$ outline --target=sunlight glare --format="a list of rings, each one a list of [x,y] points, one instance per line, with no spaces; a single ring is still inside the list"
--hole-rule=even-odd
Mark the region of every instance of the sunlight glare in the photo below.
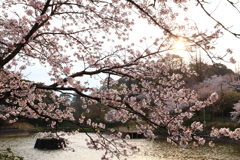
[[[174,48],[178,50],[185,50],[186,49],[186,45],[184,41],[180,39],[176,41],[173,47]]]

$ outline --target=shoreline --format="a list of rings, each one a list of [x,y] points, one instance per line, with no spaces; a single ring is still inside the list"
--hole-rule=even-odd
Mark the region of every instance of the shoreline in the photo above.
[[[0,138],[5,137],[23,136],[27,136],[28,135],[37,133],[42,132],[36,129],[26,130],[14,128],[15,129],[8,129],[0,130]],[[238,140],[233,139],[228,137],[219,137],[221,138],[214,137],[210,137],[207,133],[197,134],[197,136],[203,137],[206,141],[207,142],[211,141],[216,142],[227,143],[231,143],[240,145],[240,139]],[[169,134],[163,133],[156,133],[154,134],[158,137],[155,139],[165,139],[165,141],[168,135]],[[136,137],[132,137],[130,138],[136,139],[147,138],[140,134],[140,135]],[[108,135],[113,132],[106,131],[101,133],[106,134]],[[127,135],[132,133],[124,133],[123,131],[123,137]],[[78,133],[82,133],[84,132],[80,132]]]
[[[14,128],[15,129],[8,129],[0,130],[0,137],[9,137],[20,136],[24,136],[29,135],[29,134],[28,130],[26,130]]]
[[[207,141],[205,142],[210,142],[210,141],[214,142],[227,143],[237,144],[240,145],[240,139],[236,140],[234,138],[230,138],[225,136],[223,136],[219,138],[215,137],[211,137],[209,134],[205,133],[203,134],[196,134],[196,136],[199,136],[205,139]],[[168,135],[167,134],[165,135],[157,133],[156,135],[159,137],[155,139],[166,139]]]

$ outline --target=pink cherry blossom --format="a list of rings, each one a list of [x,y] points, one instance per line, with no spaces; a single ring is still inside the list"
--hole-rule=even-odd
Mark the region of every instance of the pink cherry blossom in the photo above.
[[[196,54],[196,48],[201,48],[211,61],[222,60],[226,55],[222,56],[215,54],[216,41],[222,36],[224,30],[237,37],[239,35],[226,28],[208,13],[206,14],[218,24],[208,30],[202,30],[194,23],[190,22],[188,17],[182,17],[181,11],[188,12],[188,6],[204,8],[204,1],[195,0],[197,5],[192,6],[188,0],[175,0],[171,1],[165,0],[152,1],[120,0],[95,1],[75,0],[19,0],[15,1],[4,0],[0,3],[1,9],[0,22],[0,100],[7,102],[0,106],[0,118],[10,123],[16,122],[19,115],[29,118],[48,120],[53,128],[64,120],[82,127],[86,125],[96,133],[96,137],[90,137],[86,142],[90,149],[105,149],[106,151],[102,158],[107,159],[113,155],[118,158],[122,155],[127,156],[140,150],[128,143],[129,136],[124,137],[120,131],[111,130],[112,134],[108,140],[99,131],[106,128],[104,122],[98,123],[86,118],[81,112],[78,118],[74,117],[75,108],[71,108],[71,103],[58,93],[75,94],[80,95],[83,102],[82,109],[86,109],[86,112],[93,112],[88,105],[98,105],[105,114],[105,120],[109,122],[116,122],[126,123],[130,120],[136,122],[137,132],[152,140],[156,138],[155,131],[163,128],[168,134],[165,139],[173,146],[179,145],[185,147],[190,145],[199,146],[205,144],[205,138],[195,135],[204,128],[202,123],[195,121],[189,125],[184,125],[184,121],[193,117],[195,111],[200,110],[217,101],[220,83],[227,88],[238,87],[236,76],[225,77],[227,76],[211,77],[195,87],[196,91],[186,88],[183,74],[189,76],[196,74],[188,69],[189,67],[180,60],[175,58],[172,52],[178,52],[173,48],[175,40],[182,39],[186,44],[186,50],[191,54]],[[154,27],[159,31],[150,37],[143,36],[132,43],[132,32],[139,17],[148,26]],[[33,82],[28,71],[36,63],[48,70],[47,73],[52,84],[47,84],[39,78],[38,82]],[[240,133],[239,129],[232,131],[227,128],[213,129],[210,135],[216,137],[227,136],[238,140]],[[232,119],[238,121],[239,116],[239,103],[234,106],[236,112],[232,112]],[[137,84],[119,84],[115,77],[122,78],[130,82],[136,80]],[[90,80],[83,80],[87,77],[101,81],[101,86],[93,87]],[[45,133],[41,137],[59,136]],[[234,50],[226,48],[227,54],[232,54]],[[235,63],[234,59],[230,57],[230,62]],[[143,31],[136,33],[142,35]],[[65,134],[73,135],[73,132]],[[147,28],[144,32],[148,32]]]

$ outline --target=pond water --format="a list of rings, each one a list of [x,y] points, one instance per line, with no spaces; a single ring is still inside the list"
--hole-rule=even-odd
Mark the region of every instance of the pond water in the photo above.
[[[215,147],[212,148],[207,145],[199,148],[190,149],[186,149],[179,147],[171,147],[165,140],[150,141],[146,139],[131,139],[129,143],[136,145],[140,147],[141,152],[127,158],[129,160],[240,160],[240,145],[227,143],[217,143]],[[23,156],[25,160],[100,160],[103,153],[103,151],[97,150],[93,150],[89,149],[85,144],[85,139],[87,137],[84,133],[80,133],[73,136],[66,137],[69,139],[70,143],[69,147],[73,149],[61,150],[42,150],[34,149],[34,145],[38,136],[32,135],[24,137],[20,137],[0,138],[0,149],[5,149],[11,147],[12,150],[16,155]]]

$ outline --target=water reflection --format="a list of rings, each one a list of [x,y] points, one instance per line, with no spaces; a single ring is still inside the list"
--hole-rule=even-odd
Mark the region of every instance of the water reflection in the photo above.
[[[133,139],[129,142],[140,147],[141,152],[135,155],[127,158],[130,160],[200,160],[240,160],[240,145],[232,144],[228,144],[218,143],[215,147],[211,148],[206,145],[206,146],[199,148],[190,149],[186,149],[178,147],[171,147],[169,144],[162,140],[154,141],[154,142],[144,139]],[[24,160],[79,160],[77,159],[86,160],[96,160],[100,159],[104,151],[96,150],[89,150],[85,144],[85,138],[87,138],[85,134],[80,133],[76,135],[68,137],[70,143],[69,147],[67,151],[58,150],[50,151],[39,150],[33,148],[36,140],[37,139],[36,135],[33,135],[25,137],[0,138],[0,149],[6,149],[7,147],[11,147],[12,151],[18,155],[24,157]]]
[[[171,147],[169,144],[162,140],[161,141],[149,142],[145,142],[145,140],[141,140],[133,142],[141,148],[142,148],[142,152],[141,152],[135,156],[135,159],[146,160],[239,160],[240,158],[240,145],[232,144],[217,143],[215,147],[212,148],[207,145],[201,147],[190,149],[186,149],[179,147]],[[131,158],[134,159],[134,157]]]

